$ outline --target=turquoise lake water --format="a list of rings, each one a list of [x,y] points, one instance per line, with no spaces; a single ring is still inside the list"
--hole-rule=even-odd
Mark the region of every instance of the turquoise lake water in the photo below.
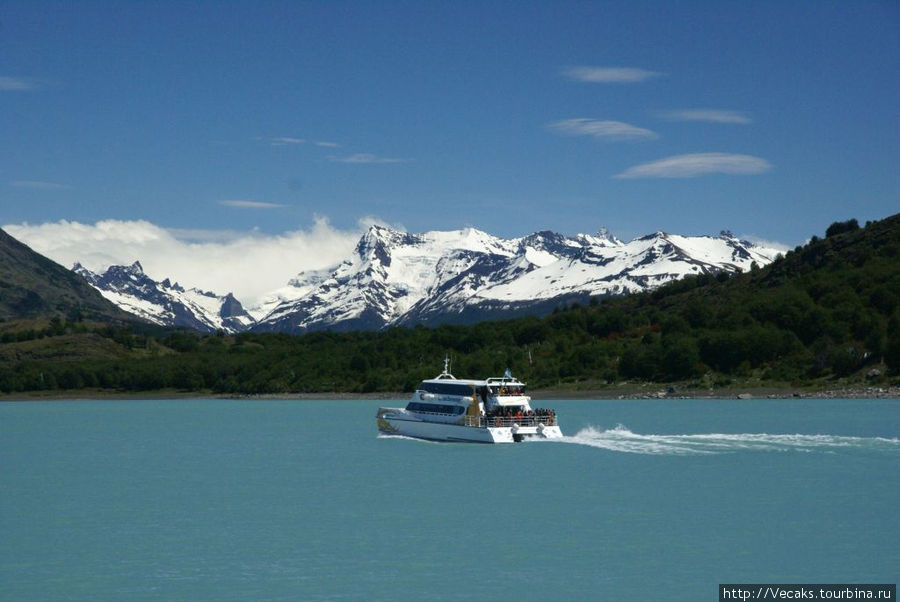
[[[608,401],[542,401],[538,405],[558,410],[565,440],[504,445],[446,444],[377,436],[375,422],[377,401],[274,401],[176,400],[0,403],[0,600],[447,600],[718,600],[718,583],[897,583],[900,565],[900,400]]]

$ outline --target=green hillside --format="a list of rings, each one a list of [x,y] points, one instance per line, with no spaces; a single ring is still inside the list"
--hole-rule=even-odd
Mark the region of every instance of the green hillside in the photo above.
[[[67,316],[71,321],[83,319],[110,321],[136,320],[134,316],[126,313],[104,298],[80,276],[32,250],[0,229],[0,320],[61,316]]]
[[[201,336],[196,333],[79,326],[60,321],[32,332],[31,338],[11,331],[0,334],[0,391],[83,389],[122,391],[170,389],[227,393],[349,392],[410,391],[421,378],[435,376],[446,353],[451,355],[456,376],[480,378],[501,374],[508,367],[534,388],[597,388],[645,382],[674,384],[680,390],[736,385],[825,387],[856,382],[900,383],[900,214],[859,228],[854,220],[833,224],[826,237],[789,252],[767,267],[730,277],[726,274],[693,276],[649,293],[559,309],[545,319],[529,318],[464,326],[400,328],[378,333],[251,334]],[[62,336],[91,338],[91,349],[79,354],[70,346],[67,353],[54,355],[45,350]]]

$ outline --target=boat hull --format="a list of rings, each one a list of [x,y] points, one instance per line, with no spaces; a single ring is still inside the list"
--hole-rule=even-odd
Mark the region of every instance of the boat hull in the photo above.
[[[490,443],[511,443],[531,438],[561,438],[562,434],[558,425],[550,426],[543,425],[531,426],[499,426],[481,427],[443,422],[425,421],[410,415],[403,411],[395,408],[380,408],[376,417],[379,430],[382,434],[403,436],[436,441]]]

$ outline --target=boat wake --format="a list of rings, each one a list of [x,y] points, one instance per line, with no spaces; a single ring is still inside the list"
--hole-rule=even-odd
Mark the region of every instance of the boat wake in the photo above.
[[[404,435],[379,432],[376,437],[379,439],[395,439],[412,441],[422,443],[437,444],[442,442],[413,437]]]
[[[829,453],[852,450],[900,453],[900,438],[858,437],[827,435],[746,433],[738,434],[725,434],[721,433],[666,435],[634,433],[621,424],[612,429],[602,430],[592,427],[584,428],[574,435],[548,441],[589,446],[619,452],[655,455],[692,455],[715,454],[753,451],[766,452],[783,452],[787,451]]]

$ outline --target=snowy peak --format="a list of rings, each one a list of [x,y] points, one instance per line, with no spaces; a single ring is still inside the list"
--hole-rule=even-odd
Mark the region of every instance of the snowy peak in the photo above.
[[[378,262],[385,263],[390,266],[390,256],[387,251],[388,247],[400,245],[405,241],[406,237],[403,233],[382,226],[372,225],[369,229],[361,238],[356,247],[356,253],[361,261]]]
[[[624,243],[614,236],[605,228],[599,228],[594,238],[593,243],[603,246],[620,246]]]
[[[244,331],[256,322],[243,308],[239,301],[231,293],[221,296],[194,288],[187,289],[167,279],[157,282],[145,274],[140,263],[136,261],[131,266],[111,266],[101,274],[94,273],[77,262],[72,269],[84,278],[106,298],[125,310],[160,325],[190,328],[207,332],[222,330],[229,332]]]
[[[532,234],[521,239],[520,247],[529,247],[553,253],[559,253],[564,254],[573,248],[577,248],[581,246],[578,242],[551,231],[541,231]]]

